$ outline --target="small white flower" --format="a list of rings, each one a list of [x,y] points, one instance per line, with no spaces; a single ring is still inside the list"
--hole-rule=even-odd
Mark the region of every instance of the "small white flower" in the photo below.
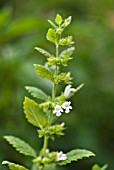
[[[56,114],[57,117],[61,116],[62,113],[60,113],[64,111],[63,110],[61,106],[60,105],[56,105],[54,109],[53,114]]]
[[[72,86],[71,85],[67,85],[64,91],[64,96],[67,97],[71,94],[70,93],[75,91],[76,89],[75,88],[71,88]]]
[[[62,108],[65,109],[65,113],[69,113],[70,111],[71,108],[72,110],[72,106],[70,106],[71,102],[69,101],[67,101],[62,104]]]
[[[68,159],[67,158],[66,154],[64,154],[61,150],[58,154],[57,152],[56,160],[57,162],[60,161]]]

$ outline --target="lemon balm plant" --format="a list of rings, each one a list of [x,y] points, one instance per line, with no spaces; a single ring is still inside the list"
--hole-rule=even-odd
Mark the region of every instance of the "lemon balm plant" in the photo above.
[[[47,60],[44,65],[34,64],[36,72],[41,78],[45,78],[51,81],[52,87],[52,92],[49,96],[40,89],[36,87],[26,86],[26,90],[35,98],[42,99],[42,103],[38,103],[35,101],[27,97],[26,96],[23,103],[24,113],[26,118],[29,123],[36,127],[38,134],[39,138],[44,138],[44,142],[42,148],[38,154],[29,144],[22,140],[16,137],[12,136],[4,136],[5,139],[18,151],[22,154],[26,155],[31,157],[32,165],[31,170],[53,170],[57,168],[57,165],[60,166],[68,164],[74,161],[78,161],[78,160],[86,157],[95,156],[94,153],[85,149],[75,149],[65,153],[62,150],[58,151],[51,151],[48,146],[49,140],[55,140],[57,136],[64,136],[65,124],[63,121],[61,124],[57,123],[58,119],[61,119],[62,114],[66,114],[68,117],[70,112],[73,108],[70,99],[79,90],[84,86],[82,84],[76,88],[72,87],[73,82],[72,81],[71,72],[62,72],[61,69],[63,67],[67,67],[70,60],[73,59],[71,56],[75,48],[72,46],[74,43],[72,39],[72,36],[62,37],[63,32],[66,28],[71,22],[71,16],[63,20],[61,16],[58,13],[55,18],[55,23],[49,20],[48,20],[52,28],[49,28],[46,37],[49,41],[55,45],[55,54],[52,54],[41,48],[35,47],[36,50],[45,56]],[[10,170],[28,170],[24,166],[7,161],[3,161],[2,164],[7,164]],[[64,89],[58,97],[57,95],[57,85],[62,85]],[[94,165],[93,170],[103,170],[107,167],[105,166],[101,168],[97,165]],[[62,46],[63,51],[60,50]]]

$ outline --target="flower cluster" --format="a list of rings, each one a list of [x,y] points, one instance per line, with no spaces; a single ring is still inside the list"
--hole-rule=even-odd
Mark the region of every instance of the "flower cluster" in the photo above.
[[[61,116],[64,108],[65,112],[65,113],[69,113],[70,111],[71,108],[72,110],[72,106],[70,106],[71,102],[69,101],[64,102],[60,107],[60,105],[56,105],[54,109],[53,114],[56,114],[57,117]]]
[[[57,152],[56,159],[57,163],[59,161],[66,160],[67,158],[66,154],[64,154],[61,150],[58,154]]]
[[[54,108],[53,114],[56,114],[57,117],[61,116],[63,111],[65,111],[65,113],[69,113],[72,108],[71,104],[70,106],[71,102],[70,101],[66,101],[61,105],[56,105]],[[67,97],[71,94],[70,93],[75,91],[77,89],[71,88],[71,85],[67,85],[64,91],[64,97]]]

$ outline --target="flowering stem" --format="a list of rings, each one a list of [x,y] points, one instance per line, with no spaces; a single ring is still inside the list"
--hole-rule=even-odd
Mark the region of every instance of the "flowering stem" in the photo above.
[[[42,156],[44,156],[45,155],[48,143],[48,137],[46,136],[44,136],[44,143],[42,151]]]
[[[53,103],[55,98],[56,92],[56,85],[57,84],[53,83],[52,96],[52,101]],[[59,53],[59,46],[57,42],[56,44],[56,59],[58,57]],[[57,64],[55,64],[55,68],[56,66],[55,71],[55,77],[57,74]]]
[[[44,143],[42,151],[42,155],[44,156],[45,155],[48,144],[48,138],[45,134],[44,139]],[[56,92],[56,85],[57,84],[53,83],[52,92],[52,101],[53,103],[55,98]],[[56,42],[56,59],[58,57],[59,53],[59,46]],[[49,118],[50,119],[49,124],[51,124],[52,113],[50,113]],[[54,66],[56,66],[55,73],[55,77],[57,74],[57,64]]]

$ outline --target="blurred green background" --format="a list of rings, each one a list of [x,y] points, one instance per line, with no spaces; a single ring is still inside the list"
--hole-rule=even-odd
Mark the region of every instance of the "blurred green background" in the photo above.
[[[25,95],[29,96],[23,87],[26,85],[38,86],[50,95],[51,88],[50,84],[36,75],[33,65],[35,63],[43,64],[46,59],[34,50],[35,45],[54,52],[54,46],[45,39],[46,32],[50,26],[46,19],[50,19],[54,20],[56,13],[60,13],[64,18],[70,15],[73,16],[72,24],[65,32],[66,35],[73,35],[76,49],[74,55],[74,60],[70,62],[69,69],[71,71],[74,78],[74,88],[81,83],[85,83],[84,88],[72,98],[72,103],[74,110],[67,116],[63,116],[60,121],[65,120],[67,128],[65,137],[58,138],[55,142],[49,143],[51,149],[56,150],[62,150],[66,152],[71,149],[76,148],[84,148],[94,151],[97,157],[85,159],[62,168],[62,169],[79,170],[91,170],[91,166],[95,163],[102,165],[106,163],[109,164],[109,169],[113,170],[114,156],[114,74],[114,0],[56,0],[58,1],[50,0],[0,0],[0,162],[5,159],[23,164],[29,168],[30,166],[30,158],[26,160],[25,156],[19,154],[10,146],[4,141],[3,136],[9,134],[18,136],[27,141],[38,151],[42,146],[42,139],[38,139],[36,129],[26,122],[23,112],[22,103]],[[1,170],[6,170],[6,166],[1,166]]]

